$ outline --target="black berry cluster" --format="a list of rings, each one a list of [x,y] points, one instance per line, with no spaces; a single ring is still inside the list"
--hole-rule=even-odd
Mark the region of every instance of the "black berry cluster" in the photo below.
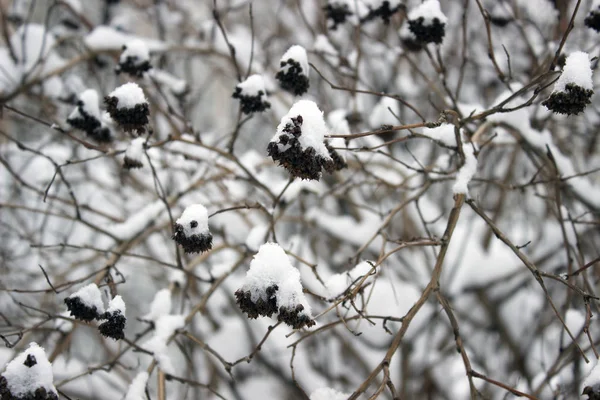
[[[585,26],[589,28],[593,29],[598,32],[600,32],[600,9],[596,8],[597,9],[592,9],[588,15],[586,17],[584,21]]]
[[[413,20],[408,20],[409,27],[410,31],[414,34],[416,41],[422,44],[426,44],[430,43],[441,44],[445,35],[445,23],[441,22],[438,18],[434,18],[429,24],[424,24],[425,20],[422,16]]]
[[[542,102],[542,105],[546,106],[548,109],[556,113],[570,115],[577,115],[582,112],[583,112],[587,105],[591,103],[591,97],[593,94],[593,90],[583,88],[577,85],[571,83],[566,85],[564,91],[553,92],[550,97]]]
[[[68,309],[73,317],[80,320],[88,322],[100,318],[99,310],[94,306],[89,306],[82,301],[79,297],[75,296],[71,296],[64,299],[65,304],[66,303]]]
[[[152,67],[151,63],[147,60],[141,60],[136,56],[126,56],[124,60],[120,60],[119,64],[116,66],[115,71],[118,75],[123,72],[132,76],[140,78],[143,77],[144,73],[151,69]],[[127,48],[124,44],[123,48],[124,52]]]
[[[149,123],[149,108],[148,103],[137,104],[132,108],[118,108],[119,98],[112,96],[106,96],[104,101],[107,106],[107,110],[112,118],[114,120],[127,132],[136,132],[142,135],[146,130],[145,126]]]
[[[123,167],[128,170],[133,169],[138,169],[143,167],[143,163],[139,160],[131,158],[127,156],[125,156],[123,162]]]
[[[14,396],[10,391],[8,387],[8,383],[4,377],[0,375],[0,399],[3,400],[58,400],[57,394],[51,391],[49,393],[45,388],[41,387],[37,388],[34,392],[27,393],[23,395],[18,396]]]
[[[239,306],[242,312],[246,313],[250,319],[255,319],[261,316],[271,317],[275,313],[277,312],[276,292],[279,289],[277,285],[271,285],[265,289],[265,300],[262,296],[254,303],[251,298],[251,293],[240,289],[235,292],[236,302]]]
[[[298,61],[290,58],[286,61],[281,61],[279,70],[276,75],[276,79],[279,81],[281,88],[297,96],[301,95],[307,92],[309,87],[309,80]]]
[[[177,243],[183,247],[185,253],[201,253],[209,251],[212,247],[212,235],[210,232],[206,232],[198,234],[186,235],[184,226],[180,224],[176,223],[174,227],[174,233],[171,238]],[[197,221],[193,220],[190,223],[191,228],[196,228],[198,225]]]
[[[395,7],[391,7],[390,2],[385,0],[378,8],[374,9],[370,9],[367,15],[361,19],[361,22],[367,22],[375,19],[379,17],[383,20],[385,24],[389,24],[391,18],[394,14],[400,10],[401,4]]]
[[[232,97],[240,100],[241,109],[243,113],[247,114],[251,114],[257,112],[262,112],[270,108],[271,104],[262,97],[266,94],[262,90],[256,95],[250,95],[244,94],[242,88],[236,87],[235,91],[232,95]]]
[[[299,329],[305,326],[308,327],[315,325],[315,321],[311,319],[305,314],[303,314],[304,306],[299,304],[292,308],[280,307],[278,315],[278,320],[283,322],[295,329]]]
[[[330,2],[322,9],[325,11],[326,19],[332,23],[328,28],[332,30],[337,30],[338,25],[344,24],[349,16],[353,15],[349,8],[347,4],[343,3],[334,2]]]
[[[76,116],[67,118],[67,123],[76,129],[83,131],[94,140],[98,142],[103,143],[112,141],[112,137],[108,128],[102,125],[98,119],[85,111],[84,104],[80,99],[77,104],[78,115]]]
[[[299,139],[302,134],[301,128],[303,121],[302,115],[299,115],[295,118],[291,118],[291,123],[288,123],[283,129],[283,133],[278,138],[278,142],[271,141],[267,148],[267,152],[270,157],[289,171],[292,176],[310,180],[320,180],[322,170],[332,173],[333,171],[341,169],[347,166],[340,155],[329,145],[325,144],[330,154],[331,159],[327,159],[318,154],[313,147],[308,147],[303,149]],[[280,150],[281,146],[285,150]]]
[[[126,324],[126,318],[119,309],[112,312],[106,312],[99,317],[104,321],[98,327],[100,333],[104,336],[115,340],[119,340],[124,338],[124,331]]]

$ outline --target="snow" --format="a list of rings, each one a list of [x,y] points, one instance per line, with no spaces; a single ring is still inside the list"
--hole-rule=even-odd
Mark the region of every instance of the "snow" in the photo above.
[[[135,39],[142,39],[149,51],[163,51],[167,49],[167,44],[161,41],[143,38],[143,39],[117,30],[111,27],[103,25],[99,25],[84,38],[84,44],[92,51],[100,52],[101,51],[118,51],[122,50],[123,45],[126,45]]]
[[[597,361],[596,365],[594,367],[590,372],[588,376],[583,380],[580,392],[581,394],[586,387],[591,387],[594,392],[600,392],[600,362]]]
[[[430,138],[434,140],[442,143],[447,146],[457,146],[455,131],[455,126],[452,124],[443,124],[438,127],[432,128],[423,128],[421,134]]]
[[[144,143],[146,142],[146,138],[142,137],[137,138],[133,139],[127,148],[124,156],[130,160],[137,161],[141,163],[143,159],[144,149]]]
[[[129,82],[125,84],[120,86],[114,90],[109,94],[109,97],[115,97],[119,100],[117,106],[117,108],[121,109],[125,108],[129,109],[134,107],[139,104],[147,103],[147,100],[141,87],[137,83]]]
[[[333,133],[339,135],[347,135],[351,134],[349,125],[347,118],[346,120],[347,111],[343,109],[337,109],[329,113],[327,118],[327,122]]]
[[[325,285],[330,297],[336,297],[340,295],[358,280],[365,276],[375,272],[375,270],[370,263],[363,261],[350,270],[344,273],[334,274],[326,281]]]
[[[265,83],[263,77],[258,74],[253,74],[255,75],[250,75],[247,79],[242,82],[237,84],[236,87],[241,89],[242,93],[240,94],[247,96],[258,96],[261,92],[266,95]]]
[[[186,208],[179,219],[177,219],[176,224],[182,225],[184,229],[184,233],[187,238],[193,235],[198,235],[205,234],[209,232],[208,220],[208,214],[207,210],[203,205],[199,204],[192,204]],[[197,222],[197,226],[193,227],[191,225],[192,220]]]
[[[365,4],[369,7],[374,10],[378,9],[383,6],[385,2],[389,3],[390,10],[391,9],[393,9],[399,6],[403,2],[400,0],[363,0]]]
[[[442,12],[440,4],[438,0],[426,0],[421,4],[411,10],[408,14],[408,20],[416,20],[422,17],[424,26],[430,25],[437,18],[439,22],[443,24],[447,23],[447,18],[443,12]]]
[[[567,84],[574,84],[584,89],[593,90],[592,72],[590,62],[589,55],[584,52],[578,51],[570,54],[566,59],[565,66],[559,78],[554,87],[554,92],[560,92],[565,90]]]
[[[292,107],[286,115],[281,120],[277,128],[277,134],[270,140],[277,143],[280,135],[287,134],[283,130],[287,124],[293,124],[291,119],[301,115],[303,119],[301,127],[302,133],[299,137],[299,143],[304,150],[310,147],[314,148],[317,154],[327,160],[331,159],[328,151],[324,143],[324,139],[327,132],[327,127],[323,117],[323,113],[318,107],[315,102],[308,100],[298,100]],[[282,147],[279,151],[284,151],[288,149]]]
[[[136,235],[140,232],[152,221],[165,211],[164,203],[160,200],[156,200],[140,209],[132,215],[124,222],[117,224],[107,224],[106,229],[110,231],[116,237],[123,240],[129,240],[134,235]]]
[[[162,371],[171,375],[176,375],[175,369],[168,354],[168,342],[177,330],[183,328],[185,325],[185,315],[163,315],[155,321],[155,332],[153,337],[144,344],[144,348],[152,352]]]
[[[8,389],[14,397],[26,397],[35,393],[36,389],[43,388],[48,392],[52,392],[56,395],[56,389],[53,384],[53,376],[52,367],[46,356],[44,349],[34,342],[31,342],[28,348],[7,364],[5,371],[2,374],[6,380]],[[35,357],[35,364],[30,367],[24,364],[32,361],[30,356]]]
[[[475,174],[477,170],[477,160],[474,153],[474,145],[470,143],[463,142],[463,151],[465,158],[464,165],[460,169],[457,175],[456,180],[453,186],[453,194],[463,194],[468,195],[468,185],[471,180]]]
[[[97,92],[93,89],[87,89],[80,94],[79,99],[82,103],[82,109],[89,115],[94,117],[100,121],[100,116],[99,97]]]
[[[309,67],[308,63],[307,54],[305,48],[299,45],[293,45],[284,53],[279,62],[286,62],[290,59],[292,59],[300,64],[302,71],[304,75],[309,76]],[[287,66],[282,69],[284,70],[289,67]]]
[[[120,56],[120,62],[125,63],[129,57],[133,59],[137,64],[140,64],[150,60],[150,53],[147,45],[145,41],[137,38],[127,42],[123,51]]]
[[[321,388],[314,391],[310,396],[310,400],[346,400],[351,394],[345,394],[333,389],[329,388]]]
[[[293,310],[298,304],[304,305],[304,309],[301,313],[311,318],[311,308],[307,300],[304,295],[301,282],[300,273],[291,263],[286,253],[278,244],[269,242],[262,245],[252,260],[241,289],[251,293],[251,301],[256,302],[260,298],[266,299],[265,289],[276,284],[279,288],[276,292],[277,309],[282,306]]]
[[[170,269],[169,273],[168,274],[168,279],[170,283],[174,283],[180,286],[180,287],[184,287],[186,282],[186,275],[184,271],[179,269]]]
[[[100,314],[104,312],[104,304],[102,300],[102,294],[98,287],[95,283],[91,283],[75,292],[68,297],[71,298],[77,298],[87,307],[91,309],[95,307],[98,313]]]
[[[559,16],[559,11],[556,9],[551,0],[517,0],[517,5],[525,11],[525,16],[541,29],[545,29],[547,27],[557,23]]]
[[[178,95],[182,95],[187,92],[189,88],[188,83],[184,80],[176,77],[165,71],[154,68],[147,72],[148,76],[156,80],[160,84],[169,88],[173,94]]]
[[[326,36],[322,34],[318,34],[316,38],[313,47],[314,52],[320,54],[326,59],[328,63],[335,67],[339,66],[339,55],[337,51]]]
[[[124,400],[147,400],[145,393],[146,387],[149,377],[147,372],[143,371],[143,372],[138,373],[131,383],[125,396]]]
[[[378,128],[382,125],[397,125],[399,120],[395,117],[399,115],[399,110],[398,101],[392,98],[388,97],[382,97],[373,109],[369,118],[369,124],[371,128]]]
[[[126,312],[126,306],[121,296],[120,295],[116,295],[109,303],[106,311],[109,313],[114,313],[119,312],[124,316]]]
[[[600,9],[600,0],[593,0],[591,6],[590,10],[594,10]]]
[[[172,305],[171,293],[170,290],[165,288],[160,290],[156,293],[152,302],[150,306],[150,311],[145,315],[141,318],[144,320],[152,321],[156,323],[160,318],[166,315],[170,314]]]
[[[82,12],[83,14],[83,7],[80,1],[81,0],[61,0],[65,3],[70,7],[76,12],[81,14]]]

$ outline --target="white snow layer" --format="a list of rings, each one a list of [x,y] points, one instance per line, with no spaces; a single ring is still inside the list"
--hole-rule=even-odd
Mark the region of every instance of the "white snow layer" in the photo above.
[[[290,59],[292,59],[300,64],[302,71],[304,75],[309,76],[309,68],[307,54],[305,48],[299,45],[293,45],[284,53],[279,62],[286,62]],[[287,66],[282,69],[289,68]]]
[[[144,41],[140,39],[134,39],[124,44],[125,48],[120,56],[120,62],[122,63],[126,62],[128,57],[131,57],[136,64],[140,64],[150,59],[150,53],[148,47]]]
[[[100,120],[101,116],[100,117],[99,97],[97,92],[93,89],[87,89],[80,94],[79,99],[82,103],[82,108],[85,112],[91,116],[95,117],[96,119]]]
[[[56,389],[53,384],[53,376],[52,367],[46,356],[44,349],[34,342],[31,342],[28,348],[7,364],[5,371],[2,374],[6,380],[8,389],[14,397],[26,397],[27,394],[33,394],[39,388],[43,388],[48,392],[54,392],[56,395]],[[35,359],[35,364],[30,367],[26,366],[28,356],[33,356]]]
[[[322,54],[325,59],[333,66],[339,66],[339,55],[337,51],[326,36],[322,34],[318,34],[316,38],[313,46],[313,50],[318,54]]]
[[[145,348],[153,353],[154,357],[162,371],[171,375],[176,375],[175,369],[168,354],[168,341],[175,332],[175,331],[184,327],[185,325],[185,315],[163,315],[155,321],[155,334],[150,340],[145,343],[144,348]]]
[[[171,92],[176,95],[182,95],[187,92],[189,88],[188,83],[184,80],[176,77],[165,71],[154,68],[148,71],[147,75],[157,81],[160,85],[168,87]]]
[[[325,285],[328,292],[331,297],[335,297],[341,294],[352,285],[360,280],[365,276],[375,272],[375,269],[367,261],[363,261],[350,270],[346,272],[332,275],[326,282]]]
[[[369,123],[372,128],[378,128],[382,125],[394,125],[398,124],[398,119],[395,117],[399,115],[399,110],[398,101],[392,98],[388,97],[382,97],[379,101],[374,107],[369,118]]]
[[[257,96],[261,92],[266,95],[265,83],[263,78],[260,74],[255,74],[250,76],[243,82],[237,84],[236,87],[241,89],[242,95],[251,96]]]
[[[600,392],[600,362],[597,363],[586,378],[585,378],[582,383],[580,392],[581,394],[586,387],[591,387],[594,392]]]
[[[566,59],[565,66],[559,78],[554,87],[554,92],[564,91],[567,84],[572,83],[584,89],[593,90],[592,73],[589,56],[586,52],[577,51],[570,54]]]
[[[477,169],[477,160],[474,154],[474,145],[470,143],[463,142],[463,151],[465,158],[464,165],[460,169],[457,175],[456,180],[453,186],[453,194],[464,194],[468,195],[468,185],[471,180],[475,174]]]
[[[160,317],[170,314],[172,304],[171,293],[169,289],[162,289],[156,293],[154,298],[150,306],[150,311],[141,318],[144,320],[152,321],[156,322]]]
[[[251,262],[241,290],[250,292],[252,302],[256,302],[261,296],[265,301],[266,289],[271,286],[277,285],[276,297],[277,307],[285,307],[293,310],[298,304],[303,305],[304,309],[301,313],[311,318],[311,309],[309,304],[303,293],[300,274],[297,268],[293,267],[286,253],[278,244],[269,242],[262,245]]]
[[[327,131],[327,127],[323,117],[323,113],[318,107],[315,102],[308,100],[298,100],[292,107],[286,115],[281,120],[277,128],[277,132],[271,140],[273,142],[279,142],[278,137],[284,134],[283,130],[287,124],[293,124],[291,119],[302,115],[303,121],[301,127],[302,133],[298,139],[303,150],[309,147],[313,147],[318,155],[327,160],[331,159],[328,151],[324,143],[324,138]],[[279,145],[282,152],[288,149]]]
[[[416,20],[422,17],[423,19],[423,25],[427,26],[433,23],[434,19],[438,19],[440,23],[447,24],[447,18],[443,12],[442,12],[440,4],[438,0],[426,0],[421,4],[411,10],[408,15],[408,20]]]
[[[517,0],[517,5],[525,12],[527,19],[531,20],[538,28],[543,29],[557,23],[559,19],[559,10],[553,5],[551,0]]]
[[[125,396],[124,400],[146,400],[145,390],[149,376],[147,372],[143,371],[143,372],[138,373],[131,383]]]
[[[75,292],[68,297],[71,298],[79,298],[82,303],[86,306],[90,308],[96,307],[97,312],[100,314],[104,312],[104,305],[102,300],[102,296],[101,292],[98,287],[95,283],[91,283]]]
[[[125,152],[125,158],[136,161],[142,163],[144,151],[143,148],[146,138],[140,137],[132,140]]]
[[[438,127],[432,128],[423,128],[422,133],[423,135],[440,142],[447,146],[457,146],[455,131],[455,126],[452,124],[443,124]]]
[[[125,316],[126,308],[126,306],[121,296],[117,295],[109,302],[107,310],[108,313],[122,312],[120,313],[124,316]]]
[[[138,37],[119,31],[111,27],[104,25],[98,26],[84,38],[84,43],[91,51],[117,51],[122,50],[123,45],[126,45]],[[168,46],[163,42],[156,40],[143,38],[144,41],[149,51],[164,51]]]
[[[209,232],[208,219],[208,214],[207,210],[203,205],[199,204],[192,204],[185,209],[180,218],[176,220],[176,224],[181,224],[184,228],[184,233],[187,238],[193,235],[207,234]],[[197,222],[197,226],[192,229],[191,225],[192,220]]]
[[[592,3],[590,10],[593,11],[598,11],[599,8],[600,10],[600,0],[593,0]]]
[[[314,391],[310,396],[310,400],[346,400],[351,394],[345,394],[333,389],[329,388],[321,388]]]
[[[138,104],[142,104],[147,102],[146,98],[143,91],[139,85],[133,82],[129,82],[125,84],[120,86],[114,90],[109,94],[109,97],[115,97],[119,100],[117,106],[117,108],[121,109],[126,108],[134,108]]]

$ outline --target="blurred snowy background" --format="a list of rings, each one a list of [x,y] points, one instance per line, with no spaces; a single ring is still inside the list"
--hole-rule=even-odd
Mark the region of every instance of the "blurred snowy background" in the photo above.
[[[327,399],[364,398],[435,399],[578,398],[597,359],[596,345],[600,338],[598,289],[600,250],[600,96],[577,100],[586,110],[576,115],[553,114],[542,102],[565,88],[554,84],[566,63],[564,79],[590,91],[600,82],[596,68],[600,47],[600,2],[587,0],[295,0],[0,0],[0,371],[33,341],[43,347],[52,367],[54,386],[59,399],[259,399]],[[236,302],[236,290],[244,287],[251,260],[265,242],[277,242],[300,275],[303,293],[295,293],[316,325],[294,329],[272,317],[249,319]],[[319,181],[296,178],[267,155],[267,148],[287,112],[300,99],[313,101],[323,113],[329,146],[346,161],[347,168],[322,173]],[[84,322],[69,314],[64,299],[90,283],[100,287],[99,309],[119,295],[125,303],[108,311],[122,310],[127,318],[123,340],[101,336],[98,321]],[[213,249],[188,255],[172,238],[178,218],[193,203],[205,206]],[[295,51],[301,76],[308,76],[308,92],[299,95],[283,90],[277,76],[284,53],[295,44],[307,52]],[[239,84],[240,93],[257,97],[254,112],[242,112],[242,99],[232,97]],[[115,96],[130,105],[121,116],[104,96]],[[134,81],[143,92],[114,90]],[[430,44],[415,35],[424,25]]]

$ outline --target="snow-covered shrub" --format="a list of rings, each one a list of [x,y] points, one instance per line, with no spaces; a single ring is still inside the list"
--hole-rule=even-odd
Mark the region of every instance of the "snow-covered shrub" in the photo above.
[[[126,324],[126,318],[125,314],[126,308],[125,304],[121,296],[117,294],[109,303],[106,312],[99,316],[99,319],[103,321],[98,327],[99,331],[103,336],[111,338],[115,340],[124,339],[124,331]]]
[[[323,169],[330,173],[341,168],[345,166],[334,160],[335,151],[331,146],[327,146],[325,142],[325,136],[327,129],[322,112],[314,102],[309,100],[300,100],[294,104],[287,114],[281,119],[275,135],[269,143],[267,150],[268,155],[289,171],[292,176],[312,180],[319,180]],[[335,156],[336,160],[340,160],[339,156]]]
[[[75,128],[83,131],[88,134],[91,138],[99,142],[110,142],[112,138],[109,128],[104,125],[101,118],[99,104],[99,98],[97,92],[93,89],[88,89],[80,94],[77,106],[71,113],[67,119],[68,124]]]
[[[243,284],[235,293],[236,301],[242,311],[253,319],[262,316],[270,317],[274,314],[278,314],[277,319],[296,329],[313,326],[315,323],[312,319],[310,306],[303,293],[299,270],[293,267],[283,249],[277,243],[266,243],[260,247],[257,253],[253,258]]]
[[[212,248],[212,235],[209,230],[208,223],[208,214],[206,208],[200,204],[194,204],[187,207],[182,214],[176,221],[172,238],[180,245],[181,245],[186,253],[200,253],[208,251]]]
[[[139,39],[135,39],[122,46],[123,50],[120,56],[119,63],[115,70],[118,75],[122,72],[135,77],[142,77],[145,73],[153,67],[150,63],[150,52],[145,42]]]
[[[142,89],[136,83],[130,82],[120,86],[110,93],[104,100],[111,118],[126,132],[133,132],[144,133],[146,129],[145,127],[149,121],[149,105]]]
[[[72,316],[77,319],[88,322],[98,318],[104,311],[104,304],[102,300],[102,294],[96,284],[92,283],[85,286],[67,297],[64,301]]]
[[[297,96],[301,95],[307,92],[309,87],[309,68],[306,50],[301,46],[297,45],[293,45],[284,53],[280,60],[280,68],[276,75],[276,77],[280,84],[281,88]]]
[[[144,147],[146,140],[143,136],[132,140],[128,146],[125,152],[123,163],[123,167],[126,169],[135,169],[143,167]]]
[[[266,109],[270,108],[270,104],[266,99],[266,91],[264,81],[261,75],[256,74],[250,76],[244,81],[237,85],[232,97],[240,100],[241,109],[243,113],[248,114],[265,111]]]
[[[54,380],[51,364],[46,356],[44,349],[40,347],[37,343],[32,342],[26,350],[21,353],[6,365],[5,371],[0,374],[0,399],[5,400],[58,400],[57,392],[52,380]]]
[[[410,31],[414,34],[417,41],[426,44],[430,43],[441,44],[445,35],[445,27],[447,23],[447,18],[441,9],[439,0],[425,0],[422,4],[418,5],[409,12],[407,17]]]
[[[584,111],[587,105],[591,103],[591,98],[594,92],[593,90],[592,71],[588,54],[584,52],[573,52],[566,59],[565,65],[559,78],[555,85],[552,93],[549,98],[543,101],[542,104],[552,111],[560,114],[577,115]]]

